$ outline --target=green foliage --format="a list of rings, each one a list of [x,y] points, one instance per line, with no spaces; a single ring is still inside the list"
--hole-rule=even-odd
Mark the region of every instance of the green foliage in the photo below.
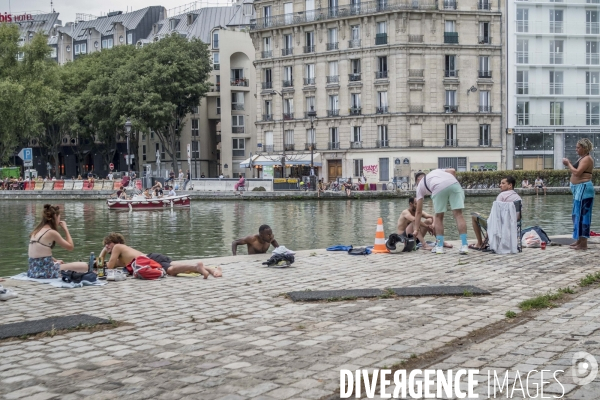
[[[553,293],[549,292],[547,294],[538,296],[534,298],[523,301],[519,304],[519,308],[524,311],[535,309],[553,308],[557,306],[552,302],[560,299],[564,296],[564,292],[558,291],[557,293]]]
[[[511,319],[515,318],[518,315],[514,312],[512,311],[508,311],[505,313],[505,317]]]
[[[579,286],[583,287],[591,285],[600,281],[600,272],[597,272],[593,274],[588,274],[583,278],[579,281]]]
[[[473,172],[457,172],[457,178],[463,188],[498,188],[501,180],[508,175],[513,176],[517,182],[515,187],[521,187],[521,182],[527,178],[532,185],[539,175],[548,187],[559,187],[568,186],[571,173],[566,170],[552,170],[530,171],[519,170],[503,171]],[[595,186],[600,185],[600,174],[594,174],[592,180]]]
[[[264,187],[260,186],[259,187],[255,187],[251,190],[254,191],[266,191],[266,189]]]

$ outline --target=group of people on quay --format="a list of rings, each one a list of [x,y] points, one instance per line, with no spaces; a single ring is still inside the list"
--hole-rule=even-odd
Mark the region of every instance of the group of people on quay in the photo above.
[[[455,219],[460,239],[459,254],[466,254],[471,250],[482,250],[484,239],[477,221],[482,218],[481,214],[472,214],[472,226],[478,242],[471,244],[467,243],[467,225],[463,214],[465,193],[457,180],[453,169],[437,169],[428,173],[418,172],[415,177],[416,185],[416,196],[408,200],[408,207],[401,214],[397,223],[398,235],[413,235],[420,243],[421,248],[436,254],[443,254],[451,245],[445,243],[444,213],[448,211],[448,203]],[[89,265],[83,262],[67,263],[52,257],[52,250],[56,244],[71,252],[75,246],[65,221],[61,219],[60,207],[46,204],[43,210],[41,221],[30,235],[28,276],[35,278],[57,278],[61,269],[82,272],[88,271]],[[586,250],[590,233],[593,202],[595,195],[592,179],[594,161],[590,154],[593,147],[589,139],[580,139],[576,147],[578,159],[574,164],[565,158],[562,163],[571,171],[570,185],[573,196],[572,218],[573,222],[573,243],[569,246],[575,250]],[[140,255],[145,255],[162,265],[166,273],[173,276],[185,272],[201,273],[206,279],[209,275],[219,278],[222,274],[221,269],[204,267],[203,262],[174,261],[169,257],[155,253],[145,253],[127,246],[122,234],[112,233],[105,237],[100,257],[111,256],[107,264],[108,268],[124,267]],[[264,225],[259,228],[259,233],[232,242],[232,253],[236,256],[236,248],[241,245],[246,245],[249,254],[266,253],[270,247],[279,247],[270,226]],[[511,203],[522,200],[514,190],[516,182],[514,177],[507,175],[500,182],[500,192],[495,201],[502,203]],[[422,210],[425,196],[432,196],[434,214],[430,215]],[[435,235],[435,246],[430,246],[425,239],[426,234]],[[157,184],[152,189],[157,190],[161,184]],[[63,230],[64,236],[59,232],[59,228]],[[519,212],[517,218],[522,218]]]

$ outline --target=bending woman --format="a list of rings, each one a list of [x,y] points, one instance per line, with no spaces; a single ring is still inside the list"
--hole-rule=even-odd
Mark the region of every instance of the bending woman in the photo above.
[[[61,221],[59,207],[46,204],[43,211],[42,220],[30,235],[29,248],[29,265],[27,276],[31,278],[42,279],[52,279],[59,278],[60,274],[59,270],[69,270],[79,272],[88,272],[88,265],[83,262],[78,262],[65,264],[62,260],[57,260],[52,257],[52,248],[57,244],[63,248],[70,251],[74,250],[74,244],[69,232],[65,221]],[[66,241],[58,231],[58,226],[62,227],[66,237]]]
[[[585,137],[577,142],[576,149],[579,159],[572,165],[567,158],[563,158],[563,163],[571,172],[570,185],[573,196],[573,203],[572,218],[574,226],[573,237],[576,241],[569,246],[576,250],[587,250],[587,241],[590,235],[590,230],[594,198],[595,194],[593,184],[591,181],[594,165],[594,161],[590,154],[593,148],[591,141]]]

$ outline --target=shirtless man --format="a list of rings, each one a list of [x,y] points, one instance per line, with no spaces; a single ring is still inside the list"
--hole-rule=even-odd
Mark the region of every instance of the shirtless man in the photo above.
[[[100,258],[104,258],[107,253],[112,255],[106,265],[110,269],[117,267],[124,267],[134,260],[138,256],[143,255],[159,263],[168,275],[175,276],[180,273],[187,273],[194,272],[202,274],[205,280],[210,275],[217,277],[223,276],[219,267],[213,268],[204,267],[202,262],[195,263],[186,261],[171,261],[170,257],[155,253],[145,254],[137,250],[125,245],[125,241],[123,235],[116,233],[112,233],[104,238],[104,247],[99,256]]]
[[[275,248],[280,247],[275,239],[271,229],[268,225],[261,225],[259,228],[259,234],[251,236],[236,240],[232,242],[232,252],[235,257],[237,250],[237,246],[246,244],[248,249],[248,254],[265,254],[272,244]]]
[[[426,212],[422,212],[422,217],[423,219],[420,224],[420,228],[416,235],[415,234],[415,227],[414,220],[415,222],[416,204],[413,197],[409,197],[409,207],[402,212],[397,223],[397,233],[400,235],[414,234],[419,241],[421,243],[424,250],[430,250],[433,248],[427,244],[424,238],[425,234],[429,233],[435,236],[434,221],[434,217]],[[452,244],[444,243],[444,247],[451,248]]]

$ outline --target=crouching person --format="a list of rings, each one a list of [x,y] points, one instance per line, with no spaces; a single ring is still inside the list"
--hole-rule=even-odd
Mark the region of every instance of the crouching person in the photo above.
[[[176,261],[172,261],[170,257],[157,253],[152,253],[146,254],[140,251],[125,245],[125,240],[122,234],[116,233],[112,233],[104,238],[104,247],[100,254],[100,258],[104,258],[106,254],[110,254],[110,258],[106,265],[108,269],[113,269],[117,267],[125,267],[131,263],[139,256],[143,256],[147,257],[161,265],[167,275],[176,276],[181,273],[201,273],[206,280],[210,274],[214,277],[221,277],[222,273],[219,267],[211,268],[204,266],[202,262]]]

